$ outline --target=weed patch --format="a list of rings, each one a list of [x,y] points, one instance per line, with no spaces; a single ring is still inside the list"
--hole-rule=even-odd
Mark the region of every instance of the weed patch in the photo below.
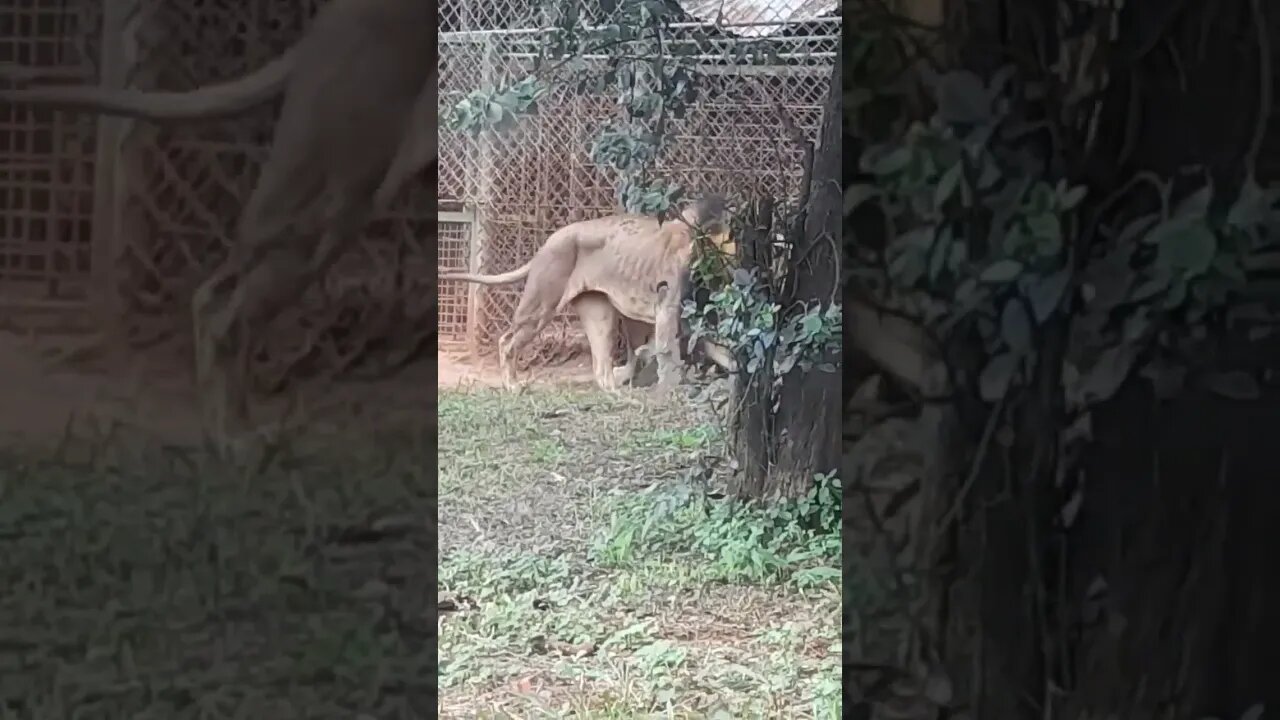
[[[591,558],[607,566],[628,567],[647,559],[670,558],[686,555],[705,561],[709,579],[756,582],[786,582],[801,587],[829,585],[839,582],[840,522],[840,489],[838,479],[821,475],[808,495],[798,500],[751,505],[726,498],[714,498],[686,483],[612,501],[606,528],[598,534],[592,546]]]

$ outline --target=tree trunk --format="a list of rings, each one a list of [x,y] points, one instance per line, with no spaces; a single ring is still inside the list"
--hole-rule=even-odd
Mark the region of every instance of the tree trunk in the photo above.
[[[772,405],[772,387],[774,380],[770,362],[766,362],[754,373],[748,372],[744,357],[739,356],[733,391],[735,415],[733,424],[735,455],[739,468],[734,494],[744,497],[763,497],[770,488],[770,475],[774,462],[774,451]],[[771,265],[774,207],[773,198],[761,198],[755,202],[747,219],[748,226],[738,246],[738,260],[741,268],[767,274]]]
[[[825,308],[837,301],[841,276],[843,197],[841,189],[842,159],[842,53],[837,53],[819,144],[811,172],[803,240],[793,251],[800,262],[792,269],[792,301],[819,303]],[[839,373],[795,368],[783,380],[774,425],[777,446],[773,484],[786,495],[797,495],[808,489],[815,473],[835,473],[840,464],[841,394],[842,377]],[[839,355],[832,351],[821,361],[839,367]]]
[[[788,497],[800,496],[810,488],[816,473],[837,473],[840,460],[841,374],[815,369],[806,371],[797,367],[783,377],[772,403],[761,403],[758,391],[768,393],[773,379],[765,369],[750,384],[738,377],[739,416],[735,419],[739,440],[739,456],[745,460],[735,493],[744,497],[761,497],[776,494]],[[792,253],[797,262],[790,269],[790,294],[779,302],[786,308],[797,302],[818,303],[824,308],[839,300],[843,195],[841,190],[842,80],[842,53],[836,59],[818,147],[810,173],[808,199],[803,230]],[[834,351],[818,361],[839,367],[839,357]],[[744,449],[743,443],[763,443],[764,447]]]

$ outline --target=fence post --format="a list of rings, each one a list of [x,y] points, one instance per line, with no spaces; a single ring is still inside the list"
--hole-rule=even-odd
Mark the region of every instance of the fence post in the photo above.
[[[133,120],[102,115],[98,118],[97,129],[93,202],[90,297],[96,324],[112,340],[120,338],[124,312],[117,263],[124,238],[120,237],[128,190],[121,155]],[[104,87],[120,89],[128,86],[132,68],[139,58],[136,34],[141,0],[114,0],[102,4],[101,51],[99,84]]]
[[[484,265],[487,242],[487,220],[491,208],[493,144],[489,133],[482,133],[476,138],[477,156],[474,220],[472,227],[471,244],[470,272],[480,273]],[[471,282],[468,294],[468,342],[470,353],[474,359],[479,359],[481,348],[480,335],[486,323],[484,303],[486,292],[484,286]],[[481,65],[480,88],[493,88],[494,76],[493,38],[486,33],[480,38]]]

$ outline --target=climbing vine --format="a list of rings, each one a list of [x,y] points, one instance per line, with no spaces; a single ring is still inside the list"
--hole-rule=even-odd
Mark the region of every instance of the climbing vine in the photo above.
[[[518,118],[538,111],[538,102],[555,83],[567,84],[579,92],[614,95],[624,117],[603,126],[592,145],[591,158],[598,166],[618,173],[618,201],[630,212],[653,215],[667,212],[683,197],[684,188],[657,176],[654,167],[669,136],[668,118],[683,118],[690,106],[710,90],[694,59],[690,42],[674,42],[672,27],[678,8],[658,0],[619,0],[610,10],[591,13],[577,0],[565,0],[544,6],[550,21],[533,74],[504,87],[475,89],[443,115],[447,128],[472,134],[503,130],[514,124]],[[605,55],[604,67],[586,60],[589,55]]]

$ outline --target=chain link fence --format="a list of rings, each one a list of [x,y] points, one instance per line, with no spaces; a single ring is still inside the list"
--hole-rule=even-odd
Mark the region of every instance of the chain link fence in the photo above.
[[[686,16],[674,26],[673,41],[689,45],[712,89],[683,119],[668,121],[675,140],[665,148],[657,169],[695,195],[717,191],[734,203],[757,191],[792,200],[799,198],[803,152],[795,134],[816,142],[841,29],[837,3],[789,0],[687,0],[681,4]],[[620,211],[614,176],[594,165],[589,155],[592,142],[605,122],[620,115],[614,98],[558,85],[539,104],[541,110],[505,132],[474,137],[441,129],[439,195],[441,210],[466,210],[471,218],[469,232],[440,237],[440,270],[470,269],[488,273],[508,271],[526,262],[552,232],[569,223]],[[443,112],[472,90],[516,81],[531,73],[545,34],[541,5],[527,0],[450,1],[440,5],[440,103]],[[513,313],[521,286],[463,288],[460,283],[442,282],[441,298],[468,297],[465,320],[453,315],[439,327],[442,344],[462,344],[478,354],[491,352]],[[554,322],[531,353],[542,360],[586,346],[566,316]],[[742,62],[743,54],[768,58],[768,62]],[[588,57],[586,61],[601,63],[605,57]]]

